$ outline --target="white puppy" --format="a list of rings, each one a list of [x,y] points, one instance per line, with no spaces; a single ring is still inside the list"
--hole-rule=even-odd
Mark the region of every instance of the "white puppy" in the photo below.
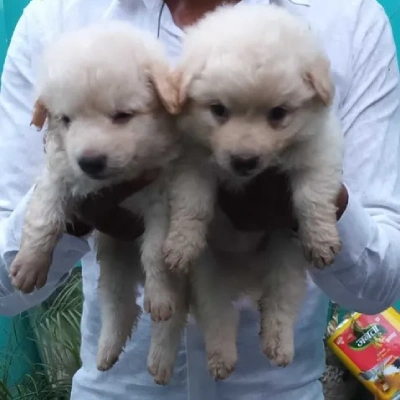
[[[188,30],[184,45],[183,59],[178,73],[179,99],[183,112],[179,119],[179,125],[187,139],[196,143],[197,149],[188,155],[184,169],[186,177],[170,187],[172,213],[171,230],[164,249],[167,262],[173,267],[184,270],[188,266],[185,250],[199,242],[200,229],[186,230],[183,237],[181,227],[211,220],[217,180],[235,190],[242,190],[248,182],[269,167],[276,167],[287,173],[290,179],[294,211],[298,221],[298,238],[288,230],[244,234],[235,231],[220,211],[216,213],[210,234],[211,248],[203,255],[200,264],[190,270],[193,311],[204,333],[210,372],[215,379],[225,379],[234,368],[237,360],[236,341],[237,314],[231,302],[244,294],[249,294],[259,303],[261,314],[261,338],[263,351],[280,367],[291,363],[294,354],[293,329],[297,311],[306,289],[306,270],[309,260],[320,269],[332,263],[341,246],[336,227],[336,198],[341,184],[342,131],[330,108],[334,94],[329,64],[307,25],[281,8],[270,6],[240,5],[220,7]],[[198,209],[196,214],[178,200],[179,194],[188,187],[187,181],[196,182],[197,187],[186,198],[197,197]],[[167,337],[168,324],[163,327]]]
[[[38,181],[27,212],[20,250],[10,269],[13,285],[25,293],[45,285],[54,248],[72,214],[76,202],[88,195],[110,185],[137,177],[150,170],[165,169],[164,175],[144,190],[125,201],[123,205],[135,213],[144,217],[145,229],[141,246],[141,259],[146,276],[145,287],[145,307],[155,321],[166,320],[179,308],[182,301],[178,279],[170,277],[164,263],[162,249],[169,223],[168,203],[165,194],[165,185],[168,173],[166,168],[179,154],[178,139],[171,114],[176,111],[176,91],[171,86],[169,70],[161,45],[153,38],[122,24],[114,24],[103,27],[92,27],[64,35],[50,45],[44,56],[44,63],[38,83],[38,100],[33,121],[42,126],[48,118],[46,138],[47,167]],[[143,272],[133,264],[137,250],[131,242],[121,242],[102,234],[98,234],[98,258],[100,265],[99,290],[103,321],[99,344],[98,368],[105,371],[115,363],[140,314],[140,308],[136,305],[137,285],[143,282]]]

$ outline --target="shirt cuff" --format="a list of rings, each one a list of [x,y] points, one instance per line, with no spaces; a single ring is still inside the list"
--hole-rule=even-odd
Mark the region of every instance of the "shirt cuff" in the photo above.
[[[317,274],[332,273],[351,267],[357,264],[374,235],[376,227],[374,221],[355,196],[348,190],[348,203],[346,209],[337,223],[337,227],[342,244],[342,248],[340,252],[336,257],[334,263],[330,266],[322,270],[315,271]]]

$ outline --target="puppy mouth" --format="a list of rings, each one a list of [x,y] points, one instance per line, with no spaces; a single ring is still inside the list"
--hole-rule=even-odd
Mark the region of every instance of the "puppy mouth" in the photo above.
[[[115,181],[119,180],[119,178],[124,176],[124,170],[114,169],[110,169],[110,168],[106,170],[106,171],[94,173],[90,173],[84,172],[85,176],[90,179],[96,181]]]
[[[92,180],[98,181],[110,179],[110,175],[105,173],[85,173],[86,176]]]
[[[110,181],[118,179],[119,176],[122,175],[122,172],[118,170],[109,168],[99,171],[85,171],[81,169],[80,168],[80,173],[82,174],[87,178],[94,181]]]
[[[247,170],[243,170],[239,171],[234,169],[231,169],[231,172],[235,175],[242,178],[250,178],[258,174],[259,171],[257,170],[253,170],[249,171]]]

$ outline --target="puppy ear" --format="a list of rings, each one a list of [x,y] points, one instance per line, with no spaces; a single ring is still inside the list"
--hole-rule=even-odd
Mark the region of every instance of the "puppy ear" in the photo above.
[[[48,115],[48,111],[46,107],[40,99],[38,99],[35,104],[34,106],[32,118],[31,122],[31,126],[35,126],[40,132],[42,130],[47,119]]]
[[[330,76],[330,64],[327,58],[320,56],[314,60],[307,70],[305,74],[305,80],[308,85],[315,91],[318,97],[326,106],[330,105],[333,100],[334,94],[334,86]]]
[[[181,109],[179,101],[179,88],[178,81],[177,77],[174,72],[169,69],[169,67],[161,64],[157,64],[150,67],[150,81],[154,88],[158,97],[168,112],[173,115],[176,115],[180,113]]]
[[[179,94],[178,96],[179,102],[181,109],[184,107],[188,99],[189,90],[189,86],[193,80],[193,76],[190,74],[180,69],[179,68],[176,72],[177,79],[179,90]]]

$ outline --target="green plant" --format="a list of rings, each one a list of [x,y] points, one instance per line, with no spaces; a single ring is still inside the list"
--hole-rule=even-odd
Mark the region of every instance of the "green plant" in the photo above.
[[[15,360],[16,351],[22,340],[27,338],[19,338],[16,330],[12,333],[14,337],[6,351],[0,377],[0,400],[67,400],[70,396],[72,377],[81,365],[79,356],[80,344],[80,325],[83,297],[82,293],[80,268],[76,268],[67,283],[62,287],[47,301],[20,318],[28,318],[30,323],[29,339],[35,342],[41,361],[31,366],[31,372],[15,384],[10,384],[9,367]]]

